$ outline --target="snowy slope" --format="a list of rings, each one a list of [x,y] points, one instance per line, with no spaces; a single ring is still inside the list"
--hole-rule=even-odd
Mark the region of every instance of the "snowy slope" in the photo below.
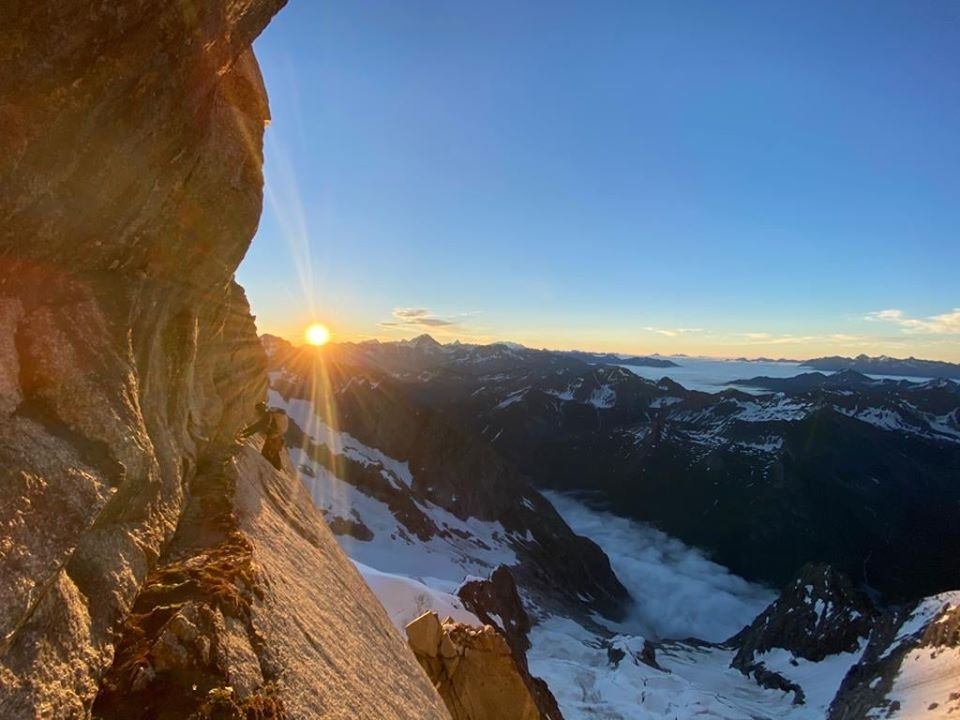
[[[729,666],[734,650],[672,642],[662,646],[657,656],[663,670],[634,661],[628,653],[642,649],[645,638],[694,636],[721,641],[748,623],[774,596],[770,590],[749,584],[706,559],[702,554],[654,529],[590,510],[571,498],[554,494],[549,497],[570,524],[605,547],[619,576],[627,583],[636,601],[632,615],[619,625],[609,625],[609,632],[588,629],[573,620],[530,607],[539,622],[531,633],[532,647],[528,655],[532,673],[547,680],[568,720],[583,718],[688,717],[708,715],[731,718],[789,717],[820,718],[843,674],[835,667],[812,678],[801,674],[817,704],[794,710],[790,694],[764,689]],[[450,531],[446,536],[421,540],[405,532],[386,504],[365,494],[294,448],[290,453],[316,505],[330,517],[355,517],[374,534],[368,541],[341,534],[338,538],[399,629],[427,609],[465,622],[480,623],[455,596],[458,585],[472,576],[486,576],[497,563],[511,564],[517,561],[502,526],[470,519],[464,522],[436,506],[421,502],[421,508],[439,526]],[[286,401],[274,393],[270,403],[286,407],[293,418],[309,430],[313,441],[366,460],[387,477],[411,486],[408,467],[313,417],[310,404],[299,400]],[[628,657],[613,668],[609,662],[607,646],[624,648]],[[838,664],[853,662],[848,658],[839,658]]]
[[[689,546],[648,525],[594,510],[568,495],[550,494],[546,497],[575,531],[589,537],[605,550],[613,569],[635,599],[629,613],[618,624],[600,617],[574,617],[542,604],[520,584],[524,602],[535,621],[528,658],[532,674],[546,679],[567,719],[700,718],[811,720],[825,718],[847,672],[865,656],[865,643],[854,651],[837,653],[815,663],[776,647],[756,655],[757,662],[803,689],[806,704],[794,705],[795,693],[765,688],[731,666],[737,648],[721,644],[753,620],[777,595],[771,589],[743,580]],[[497,565],[517,565],[521,548],[535,540],[528,532],[508,531],[502,523],[459,517],[417,494],[419,466],[404,462],[323,420],[312,403],[271,391],[270,404],[284,408],[313,445],[327,449],[334,461],[323,462],[303,448],[291,448],[291,457],[313,501],[339,533],[337,538],[399,629],[427,609],[467,623],[479,623],[456,596],[458,587],[468,578],[488,576]],[[676,390],[667,383],[649,405],[672,413],[673,432],[686,434],[692,446],[735,442],[743,453],[776,454],[784,444],[776,428],[805,420],[814,409],[811,400],[775,394],[752,398],[732,397],[700,407],[673,394]],[[888,718],[891,707],[919,708],[931,692],[948,698],[951,674],[958,669],[955,648],[940,649],[935,658],[923,649],[910,648],[882,704]],[[624,400],[626,377],[594,370],[580,382],[563,375],[543,393],[554,402],[586,407],[594,420]],[[390,497],[361,488],[339,476],[338,459],[347,459],[380,478]],[[531,386],[519,383],[490,402],[493,415],[511,413],[527,403]],[[399,514],[389,498],[402,497],[437,530],[418,534]],[[893,431],[891,416],[858,409],[844,415]],[[902,632],[923,633],[940,610],[918,610]],[[662,432],[652,424],[634,429],[639,444]],[[746,439],[737,435],[736,427],[770,426]],[[957,417],[943,416],[943,427],[949,432]],[[542,512],[525,497],[518,505]],[[506,347],[495,356],[501,360],[512,350]],[[497,382],[493,373],[477,382]],[[504,428],[492,428],[497,438]]]
[[[293,447],[289,449],[291,459],[315,504],[329,518],[343,518],[362,523],[374,536],[368,540],[360,540],[348,535],[337,536],[340,544],[352,559],[369,568],[400,573],[434,589],[448,592],[454,590],[466,575],[485,576],[499,564],[512,565],[517,562],[510,534],[498,523],[469,518],[464,521],[432,503],[414,501],[419,508],[441,531],[425,541],[405,530],[388,504],[342,480],[299,448]],[[296,398],[286,399],[272,390],[268,400],[273,407],[283,408],[314,442],[327,447],[336,455],[345,455],[375,468],[395,488],[411,487],[413,479],[407,464],[396,460],[340,431],[336,431],[316,416],[311,402]]]

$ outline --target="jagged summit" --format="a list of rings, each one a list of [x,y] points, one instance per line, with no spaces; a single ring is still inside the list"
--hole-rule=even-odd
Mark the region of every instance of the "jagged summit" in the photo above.
[[[774,648],[783,648],[796,656],[817,662],[829,655],[857,650],[872,628],[872,622],[878,613],[865,594],[856,590],[848,578],[827,565],[809,563],[802,568],[795,579],[784,587],[778,599],[772,604],[747,627],[729,642],[739,649],[731,665],[745,672],[752,668],[758,657]]]
[[[404,345],[408,345],[422,351],[432,351],[442,347],[441,343],[436,340],[428,333],[424,333],[409,340],[403,340],[399,341],[399,344]]]

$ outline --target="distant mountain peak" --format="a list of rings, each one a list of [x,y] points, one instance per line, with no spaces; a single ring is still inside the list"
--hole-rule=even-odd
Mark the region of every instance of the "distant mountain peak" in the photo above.
[[[424,333],[409,340],[401,341],[401,343],[423,350],[440,348],[441,344],[428,333]]]

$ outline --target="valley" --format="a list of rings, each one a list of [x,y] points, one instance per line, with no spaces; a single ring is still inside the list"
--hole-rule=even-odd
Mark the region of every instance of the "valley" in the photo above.
[[[952,579],[957,574],[948,552],[957,490],[951,481],[960,455],[960,386],[948,381],[880,380],[849,371],[738,378],[715,393],[691,391],[670,379],[648,380],[626,367],[515,346],[444,346],[425,336],[409,342],[332,346],[317,352],[267,337],[272,405],[286,409],[296,428],[289,435],[291,459],[320,510],[399,628],[428,609],[464,622],[479,622],[457,595],[464,582],[509,567],[531,620],[527,657],[532,675],[545,679],[567,719],[603,717],[872,718],[894,706],[900,666],[889,659],[923,646],[931,624],[953,616]],[[937,609],[922,623],[909,611],[920,600]],[[954,668],[949,639],[933,674]],[[852,456],[843,462],[830,452],[839,433]],[[943,712],[954,704],[948,691],[937,705]],[[869,689],[855,679],[874,668]],[[836,470],[813,482],[828,462]],[[882,634],[891,623],[902,629],[891,637]],[[843,531],[844,543],[827,542]]]

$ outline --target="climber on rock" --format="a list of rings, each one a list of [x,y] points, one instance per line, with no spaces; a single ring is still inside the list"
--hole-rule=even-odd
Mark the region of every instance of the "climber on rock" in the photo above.
[[[257,433],[265,434],[265,440],[261,451],[263,456],[278,470],[283,470],[282,457],[284,449],[284,439],[289,423],[285,410],[277,408],[269,408],[265,402],[259,402],[256,407],[259,417],[257,421],[246,428],[241,433],[241,437],[246,438]]]

